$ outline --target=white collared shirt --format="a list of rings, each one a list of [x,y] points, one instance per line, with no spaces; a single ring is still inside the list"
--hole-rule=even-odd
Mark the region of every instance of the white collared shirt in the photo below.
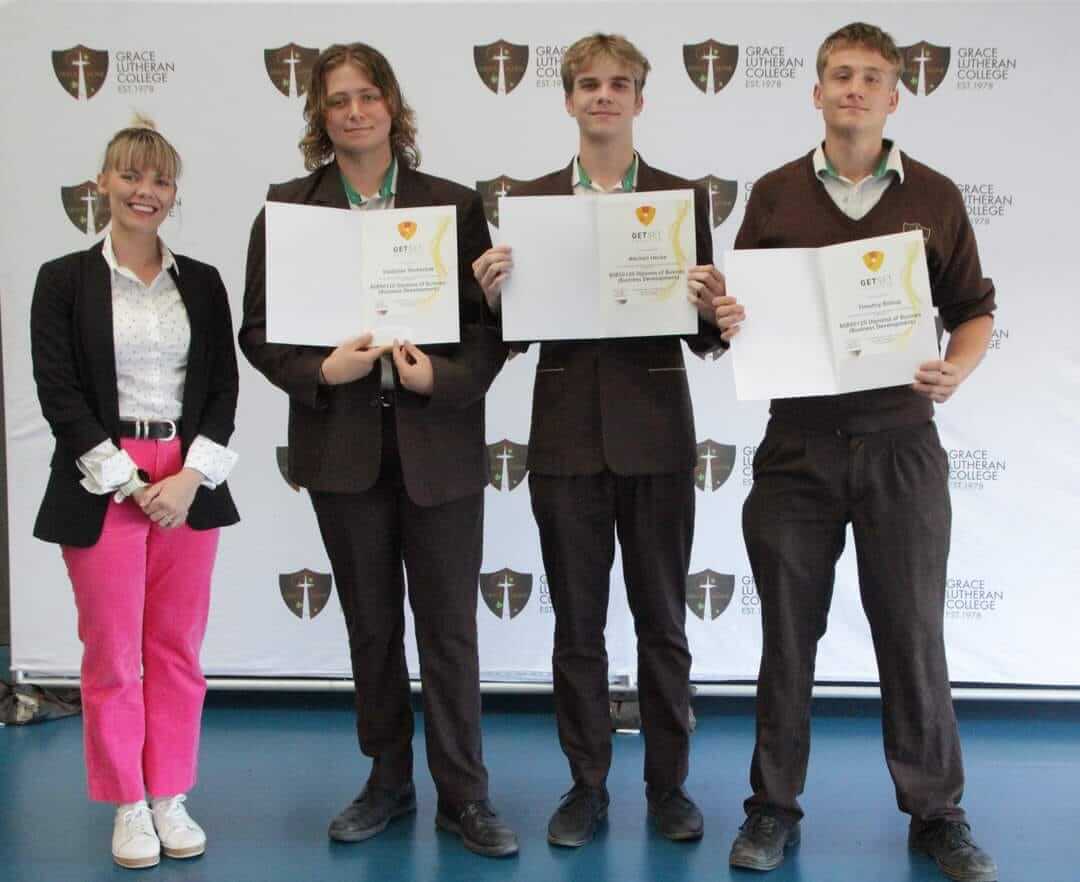
[[[162,270],[148,286],[129,269],[118,264],[109,231],[103,243],[103,256],[110,270],[117,391],[120,418],[126,420],[180,420],[190,338],[190,325],[187,312],[170,269],[178,273],[175,257],[161,242]],[[112,492],[127,484],[136,470],[135,462],[110,440],[105,440],[78,458],[77,464],[84,477],[81,482],[88,491],[99,495]],[[199,434],[189,448],[184,465],[197,470],[204,476],[203,485],[212,489],[225,480],[238,458],[237,453]]]
[[[895,178],[903,183],[904,175],[900,150],[894,142],[886,141],[887,153],[874,172],[857,183],[839,175],[826,156],[823,147],[820,143],[812,156],[815,173],[838,208],[853,220],[860,220],[878,203]]]
[[[640,167],[640,160],[635,150],[632,162],[633,171],[632,184],[628,189],[624,189],[622,177],[612,188],[606,189],[588,177],[581,168],[579,156],[575,156],[572,168],[572,191],[574,195],[584,195],[588,194],[599,195],[609,193],[636,192],[638,174]]]

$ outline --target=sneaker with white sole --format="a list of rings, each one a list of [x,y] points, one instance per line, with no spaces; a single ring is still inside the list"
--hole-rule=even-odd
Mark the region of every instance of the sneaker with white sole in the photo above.
[[[187,796],[181,794],[169,798],[153,800],[151,809],[154,825],[160,838],[162,850],[167,857],[179,859],[195,857],[204,853],[206,846],[206,836],[203,830],[189,815],[184,805]]]
[[[156,866],[160,860],[160,843],[154,828],[150,810],[145,801],[140,801],[135,803],[120,805],[117,809],[112,840],[112,852],[115,863],[126,868],[138,869]]]

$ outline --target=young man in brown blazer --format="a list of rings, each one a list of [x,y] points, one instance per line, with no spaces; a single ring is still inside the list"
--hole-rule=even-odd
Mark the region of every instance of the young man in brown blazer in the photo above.
[[[308,489],[333,570],[348,632],[356,696],[360,749],[374,760],[366,788],[330,825],[329,836],[340,841],[360,841],[380,833],[391,820],[415,810],[409,675],[404,654],[404,563],[420,656],[428,760],[439,796],[436,826],[461,836],[467,848],[490,857],[514,854],[518,847],[515,833],[499,820],[489,804],[487,774],[482,760],[476,610],[483,531],[483,491],[487,480],[483,398],[507,354],[468,267],[491,243],[479,196],[468,188],[418,172],[414,117],[384,56],[365,44],[330,46],[315,63],[305,111],[308,128],[301,145],[311,175],[270,188],[268,200],[364,210],[455,204],[460,268],[461,342],[455,345],[371,347],[369,334],[333,349],[266,342],[264,213],[257,215],[250,240],[240,346],[253,365],[289,395],[289,477]]]
[[[702,816],[682,787],[688,771],[690,655],[685,634],[685,589],[694,523],[695,433],[681,344],[676,336],[543,343],[536,375],[528,458],[530,492],[556,619],[553,658],[554,691],[560,742],[570,764],[573,786],[549,821],[548,842],[564,846],[585,845],[606,813],[609,798],[605,783],[612,755],[604,632],[616,532],[620,540],[626,586],[637,634],[640,707],[646,748],[645,775],[649,812],[661,834],[678,841],[701,838]],[[569,166],[514,189],[514,196],[591,194],[692,188],[689,182],[648,166],[633,149],[633,121],[643,107],[642,91],[650,65],[638,49],[621,36],[596,34],[579,40],[565,52],[562,68],[566,108],[580,128],[580,151]],[[742,309],[725,294],[723,278],[713,266],[706,197],[695,192],[697,264],[689,270],[689,296],[700,312],[699,332],[686,341],[699,354],[721,347],[736,333]],[[488,250],[473,266],[492,310],[498,310],[501,285],[512,269],[511,249],[505,244]]]

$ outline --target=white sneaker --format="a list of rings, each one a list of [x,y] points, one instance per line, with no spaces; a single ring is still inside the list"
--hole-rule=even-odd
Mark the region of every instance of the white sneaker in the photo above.
[[[206,836],[203,830],[188,814],[184,806],[186,795],[181,794],[169,798],[153,800],[152,810],[153,822],[161,843],[162,850],[167,857],[180,859],[194,857],[204,853],[206,846]]]
[[[112,840],[112,852],[115,863],[123,867],[136,869],[156,866],[160,860],[160,843],[153,824],[150,811],[145,800],[134,803],[121,805],[117,809]]]

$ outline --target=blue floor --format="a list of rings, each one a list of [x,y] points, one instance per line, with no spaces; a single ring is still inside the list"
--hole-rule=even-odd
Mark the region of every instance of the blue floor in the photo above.
[[[327,820],[353,797],[366,776],[367,764],[356,752],[351,706],[346,696],[246,695],[212,693],[205,713],[200,784],[188,803],[211,837],[207,855],[191,861],[170,861],[138,874],[146,878],[208,882],[459,880],[523,880],[576,882],[759,879],[760,875],[729,870],[726,856],[741,815],[753,729],[752,704],[745,700],[696,700],[700,728],[694,738],[689,789],[706,814],[706,837],[699,843],[675,845],[655,835],[647,825],[641,780],[642,742],[637,736],[616,736],[609,823],[594,844],[579,850],[554,849],[544,839],[548,815],[568,783],[547,699],[498,698],[485,701],[485,746],[496,807],[518,831],[523,846],[519,857],[494,861],[465,853],[457,839],[433,831],[435,796],[425,770],[420,727],[416,737],[419,813],[393,825],[381,837],[354,846],[331,843],[325,835]],[[1080,705],[959,704],[969,783],[965,800],[979,840],[998,859],[1002,882],[1074,882],[1080,878]],[[802,844],[768,880],[911,882],[941,879],[930,861],[907,853],[906,818],[898,813],[883,762],[877,708],[873,702],[828,702],[817,705]],[[112,809],[85,801],[79,717],[31,727],[0,729],[0,881],[67,882],[130,878],[133,873],[113,866],[109,855]]]

